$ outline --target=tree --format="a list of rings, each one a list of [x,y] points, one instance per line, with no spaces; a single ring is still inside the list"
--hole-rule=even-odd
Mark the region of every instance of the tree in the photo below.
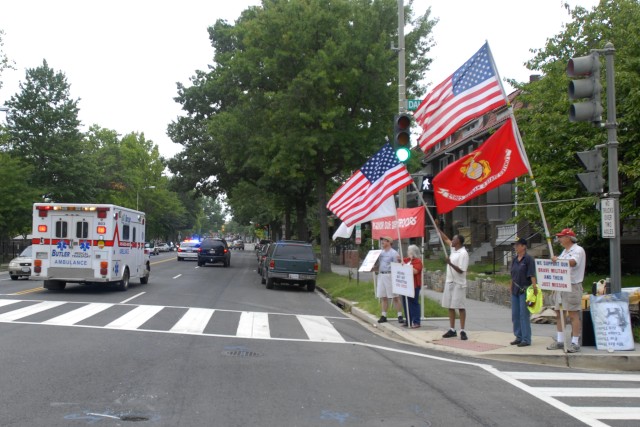
[[[20,160],[12,157],[6,153],[0,151],[0,186],[0,240],[5,237],[10,239],[20,234],[25,235],[31,233],[32,221],[32,207],[34,202],[38,201],[39,190],[31,185],[30,180],[33,169],[30,165],[26,164]]]
[[[6,103],[10,110],[7,120],[7,128],[9,135],[9,152],[34,167],[33,185],[43,190],[43,196],[58,202],[86,202],[92,199],[95,186],[93,165],[88,161],[86,148],[83,143],[79,127],[77,100],[71,99],[69,91],[70,87],[63,73],[54,71],[44,60],[41,66],[26,71],[26,80],[20,83],[20,92],[10,98]]]
[[[531,70],[542,72],[544,76],[538,81],[518,86],[524,91],[518,99],[525,107],[517,111],[517,119],[540,191],[543,200],[562,202],[545,204],[545,214],[552,230],[572,226],[586,237],[597,236],[600,217],[597,197],[586,194],[574,174],[584,171],[574,158],[574,152],[588,150],[607,141],[605,129],[586,123],[570,123],[568,119],[569,100],[567,93],[568,79],[565,74],[566,64],[571,57],[588,55],[591,49],[603,49],[606,42],[611,41],[616,49],[615,62],[616,92],[618,119],[619,163],[621,198],[621,225],[640,215],[639,182],[640,156],[640,76],[638,65],[640,61],[640,46],[634,42],[640,35],[640,3],[635,0],[604,1],[589,11],[581,7],[572,9],[565,5],[573,20],[559,34],[548,39],[544,48],[533,50],[535,56],[527,64]],[[540,223],[540,217],[535,206],[526,204],[535,200],[531,186],[521,186],[522,191],[518,213],[531,222]],[[602,82],[605,87],[605,74],[603,65]]]
[[[329,252],[329,235],[326,206],[327,196],[353,169],[357,168],[384,143],[384,136],[389,130],[396,102],[397,83],[395,53],[388,47],[397,34],[397,2],[391,0],[373,1],[339,0],[328,3],[322,0],[271,0],[244,11],[234,26],[219,20],[209,31],[215,54],[215,64],[209,73],[197,73],[190,88],[179,87],[178,98],[189,115],[169,126],[172,139],[185,145],[185,153],[170,165],[178,175],[184,171],[186,154],[200,155],[194,161],[206,165],[198,179],[219,191],[229,192],[242,181],[248,181],[272,197],[282,200],[282,213],[295,211],[298,225],[304,222],[310,193],[315,190],[315,202],[321,231],[322,271],[330,271]],[[423,76],[424,71],[414,67],[426,63],[414,53],[428,51],[428,35],[433,25],[428,10],[407,38],[408,57],[417,59],[408,64],[410,81]],[[296,234],[309,234],[300,228]]]
[[[4,70],[9,69],[14,69],[13,63],[6,55],[2,49],[2,47],[4,44],[3,40],[4,32],[1,28],[0,31],[0,78]],[[1,77],[0,80],[0,89],[2,88],[3,84]]]

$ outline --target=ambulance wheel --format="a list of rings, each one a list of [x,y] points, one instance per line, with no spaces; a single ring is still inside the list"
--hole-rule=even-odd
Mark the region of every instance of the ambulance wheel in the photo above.
[[[126,291],[128,289],[129,285],[129,270],[125,268],[122,279],[119,283],[118,286],[118,290],[122,291]]]
[[[150,267],[148,263],[145,267],[145,271],[143,276],[141,277],[140,278],[140,283],[143,284],[143,285],[148,283],[150,275]]]
[[[52,290],[64,290],[66,286],[66,282],[57,281],[53,280],[45,280],[43,286],[45,289]]]

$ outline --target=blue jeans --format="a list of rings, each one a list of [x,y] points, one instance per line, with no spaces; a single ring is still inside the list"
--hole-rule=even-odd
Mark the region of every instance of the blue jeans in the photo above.
[[[526,292],[519,295],[512,295],[511,298],[512,315],[513,331],[516,339],[526,343],[531,344],[531,334],[530,313],[526,305]]]
[[[414,296],[413,298],[400,295],[402,302],[404,310],[405,316],[410,325],[420,325],[421,321],[421,314],[419,298],[421,288],[414,288]],[[409,315],[407,315],[407,299],[409,312],[408,310]]]

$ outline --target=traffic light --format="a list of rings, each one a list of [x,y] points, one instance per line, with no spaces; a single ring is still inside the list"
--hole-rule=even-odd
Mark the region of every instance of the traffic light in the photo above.
[[[574,155],[582,165],[586,168],[587,172],[576,174],[576,177],[582,184],[588,192],[598,194],[603,193],[603,189],[605,181],[602,174],[603,157],[598,149],[588,151],[578,152]]]
[[[590,55],[581,57],[571,58],[568,63],[567,68],[567,75],[570,77],[586,77],[582,79],[569,81],[569,99],[576,100],[583,98],[587,98],[590,100],[571,104],[569,116],[571,122],[588,121],[596,123],[601,123],[603,108],[601,104],[601,93],[602,87],[600,81],[600,62],[598,52],[592,52]]]
[[[394,137],[393,141],[394,145],[394,150],[399,161],[405,163],[408,161],[411,155],[411,140],[410,136],[411,120],[411,115],[405,113],[401,113],[394,116]]]

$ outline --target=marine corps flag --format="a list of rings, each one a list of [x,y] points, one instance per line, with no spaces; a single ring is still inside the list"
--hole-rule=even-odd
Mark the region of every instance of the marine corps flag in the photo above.
[[[476,150],[451,164],[435,176],[433,183],[436,204],[438,213],[442,214],[452,210],[457,206],[466,202],[488,191],[514,179],[528,172],[527,163],[515,138],[512,119],[510,117],[501,128],[497,131]]]

